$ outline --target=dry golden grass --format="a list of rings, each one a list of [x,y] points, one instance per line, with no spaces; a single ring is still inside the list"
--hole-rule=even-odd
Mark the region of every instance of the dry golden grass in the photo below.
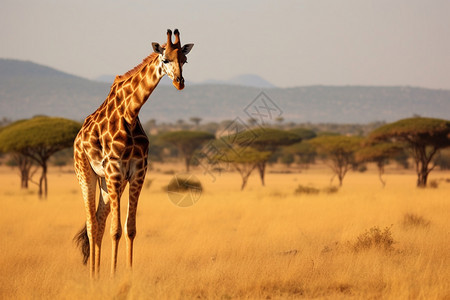
[[[345,179],[343,188],[336,193],[296,194],[295,190],[300,185],[315,187],[323,191],[328,185],[330,174],[327,170],[314,169],[298,174],[267,174],[267,187],[261,187],[256,174],[251,177],[245,191],[240,191],[240,177],[235,173],[224,173],[213,181],[198,170],[196,174],[203,184],[204,191],[198,204],[187,208],[179,208],[170,202],[164,189],[173,176],[150,172],[147,178],[154,182],[143,190],[139,206],[134,270],[131,275],[124,268],[124,239],[120,245],[118,273],[114,279],[109,278],[110,242],[108,233],[104,238],[100,280],[91,283],[88,277],[88,269],[81,264],[81,255],[72,243],[72,238],[85,220],[83,204],[74,174],[53,169],[49,178],[49,198],[45,201],[38,200],[34,187],[29,191],[19,191],[19,178],[9,168],[1,167],[0,172],[0,194],[2,203],[0,217],[0,299],[58,298],[71,299],[178,299],[201,298],[216,299],[255,298],[259,299],[312,298],[338,299],[343,298],[370,299],[445,299],[450,297],[450,244],[449,239],[450,183],[441,180],[438,189],[415,189],[415,176],[411,173],[386,175],[387,186],[382,189],[375,172],[365,174],[349,173]],[[387,228],[394,242],[389,249],[375,247],[354,251],[357,240],[376,227],[382,232]],[[432,179],[449,178],[450,174],[436,171],[431,174]],[[124,197],[122,208],[126,208]]]

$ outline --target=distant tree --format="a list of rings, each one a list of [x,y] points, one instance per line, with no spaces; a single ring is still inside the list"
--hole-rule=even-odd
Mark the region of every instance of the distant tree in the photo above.
[[[248,122],[252,127],[257,125],[258,121],[256,118],[250,118],[249,117]]]
[[[295,159],[293,154],[291,153],[283,153],[283,155],[281,157],[281,163],[285,164],[287,166],[285,167],[290,167],[291,164],[294,163]]]
[[[192,122],[196,125],[194,126],[199,126],[199,125],[202,120],[202,118],[198,117],[191,117],[190,120]]]
[[[284,118],[280,116],[278,117],[276,117],[275,120],[280,126],[284,121]]]
[[[386,183],[383,179],[384,169],[385,165],[393,158],[400,153],[403,152],[403,147],[399,144],[384,142],[379,142],[381,143],[368,144],[356,151],[355,156],[357,162],[372,162],[376,163],[378,169],[379,179],[384,187]]]
[[[257,166],[260,162],[267,161],[272,152],[266,151],[260,151],[251,147],[239,148],[239,146],[234,148],[224,147],[220,154],[213,158],[213,161],[218,161],[231,164],[235,170],[239,173],[242,179],[241,190],[244,189],[252,172]]]
[[[435,160],[435,164],[442,170],[450,170],[450,149],[443,149],[445,150],[441,150],[439,154],[436,158]]]
[[[188,131],[183,130],[179,131],[168,132],[164,133],[159,136],[159,140],[161,141],[175,146],[184,157],[185,163],[186,171],[189,172],[189,167],[193,156],[196,149],[198,149],[201,145],[207,141],[216,138],[213,134],[207,132],[199,131]]]
[[[227,137],[230,143],[243,147],[250,146],[255,149],[262,152],[268,152],[272,154],[268,156],[266,160],[259,161],[257,165],[260,176],[262,185],[265,185],[265,170],[267,162],[271,155],[280,147],[293,144],[301,141],[301,138],[297,134],[287,131],[270,128],[259,128],[245,131]]]
[[[58,151],[72,146],[74,139],[80,128],[81,124],[73,121],[61,118],[45,117],[36,117],[31,119],[17,122],[3,129],[0,133],[0,150],[4,152],[16,153],[30,158],[36,162],[42,169],[41,176],[39,182],[39,197],[43,196],[47,197],[48,192],[47,173],[48,168],[47,163],[50,157]]]
[[[385,125],[375,130],[370,134],[370,138],[375,141],[397,141],[404,142],[410,151],[415,162],[417,177],[417,187],[426,187],[429,173],[436,167],[430,165],[434,157],[439,150],[450,146],[450,121],[446,120],[431,118],[414,117],[414,118],[403,119],[396,122]]]
[[[333,135],[329,136],[321,136],[308,141],[315,146],[319,154],[321,154],[329,163],[330,167],[335,174],[332,179],[337,176],[339,181],[339,185],[342,186],[343,180],[347,172],[352,166],[354,163],[354,154],[361,144],[362,140],[361,138],[348,136],[338,136]]]
[[[295,128],[288,130],[298,135],[302,140],[303,141],[309,140],[316,137],[317,135],[315,132],[315,131],[301,127],[297,127],[299,128]]]
[[[301,142],[297,143],[284,147],[283,148],[283,153],[290,154],[291,154],[297,157],[297,163],[307,168],[309,164],[313,164],[317,155],[317,152],[314,146],[306,140],[304,141],[302,140]]]
[[[11,153],[11,160],[8,164],[17,168],[18,166],[21,183],[20,185],[22,189],[27,189],[29,186],[29,181],[33,182],[32,177],[36,170],[36,165],[34,164],[32,159],[19,153]]]

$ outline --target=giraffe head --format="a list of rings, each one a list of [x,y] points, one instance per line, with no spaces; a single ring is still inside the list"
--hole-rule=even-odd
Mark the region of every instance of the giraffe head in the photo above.
[[[169,28],[167,31],[167,43],[161,46],[160,44],[156,43],[152,43],[152,46],[155,53],[159,54],[161,63],[162,70],[167,74],[172,81],[174,86],[179,90],[182,90],[184,87],[184,79],[182,75],[182,67],[187,61],[186,55],[190,52],[194,44],[186,44],[183,46],[181,46],[179,33],[178,29],[174,30],[175,40],[172,44],[172,32]]]

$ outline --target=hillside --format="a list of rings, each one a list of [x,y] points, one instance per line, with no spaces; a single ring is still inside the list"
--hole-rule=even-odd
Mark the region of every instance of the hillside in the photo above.
[[[213,84],[190,84],[182,91],[177,91],[171,86],[161,85],[157,88],[141,111],[141,120],[145,121],[153,118],[159,121],[174,122],[179,119],[186,120],[195,115],[209,121],[219,121],[239,117],[245,121],[248,117],[243,110],[263,91],[281,109],[283,118],[287,121],[303,122],[354,123],[366,123],[374,121],[392,121],[418,114],[424,116],[450,119],[450,90],[437,90],[409,87],[322,86],[316,86],[289,88],[260,88],[235,85]],[[0,59],[0,118],[7,117],[14,120],[40,114],[60,116],[77,120],[82,120],[103,102],[109,91],[109,84],[90,80],[68,74],[30,62]]]

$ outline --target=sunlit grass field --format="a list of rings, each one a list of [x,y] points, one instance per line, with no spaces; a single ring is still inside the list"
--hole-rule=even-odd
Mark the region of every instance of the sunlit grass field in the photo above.
[[[49,198],[44,201],[38,199],[35,185],[28,191],[19,190],[19,178],[14,169],[0,167],[0,209],[0,299],[187,299],[196,298],[219,299],[279,299],[294,298],[343,299],[450,299],[450,172],[433,171],[429,178],[438,183],[438,188],[416,189],[414,172],[392,170],[385,175],[387,186],[382,188],[374,169],[365,173],[349,172],[345,179],[343,187],[332,194],[322,190],[329,187],[331,174],[326,168],[315,168],[299,173],[281,174],[269,172],[266,176],[266,186],[262,187],[256,174],[252,175],[246,189],[240,192],[240,175],[232,172],[216,175],[215,180],[198,169],[193,172],[202,183],[204,190],[198,202],[191,207],[181,208],[171,202],[164,188],[173,176],[152,170],[146,178],[154,180],[144,188],[139,202],[133,273],[125,271],[125,240],[121,239],[118,270],[115,278],[110,278],[110,241],[108,230],[104,238],[100,279],[92,283],[89,279],[88,268],[81,264],[81,255],[71,240],[86,220],[80,191],[73,172],[56,168],[49,170]],[[322,191],[317,194],[294,194],[299,185],[314,187]],[[126,210],[126,192],[122,200],[123,218]]]

